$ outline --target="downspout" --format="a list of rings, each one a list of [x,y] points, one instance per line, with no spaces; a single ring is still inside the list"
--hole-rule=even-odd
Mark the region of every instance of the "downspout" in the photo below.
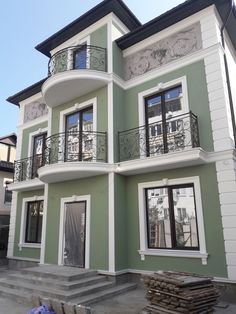
[[[222,45],[224,49],[224,61],[226,76],[227,87],[228,91],[230,108],[232,124],[234,141],[234,146],[236,149],[236,127],[234,109],[233,102],[231,85],[230,82],[229,71],[226,53],[225,48],[224,30],[228,22],[230,16],[233,11],[234,5],[234,0],[231,0],[231,6],[226,18],[221,28],[221,37]]]

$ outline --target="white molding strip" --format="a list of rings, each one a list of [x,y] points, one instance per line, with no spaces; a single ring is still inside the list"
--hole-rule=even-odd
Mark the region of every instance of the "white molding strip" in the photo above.
[[[114,194],[114,173],[109,173],[108,178],[108,204],[108,211],[109,209],[108,218],[109,225],[108,223],[109,242],[109,271],[114,273],[115,269],[115,213]]]
[[[13,260],[26,261],[39,263],[41,261],[38,259],[24,257],[11,256],[13,257],[8,257],[8,259]]]
[[[16,222],[17,203],[18,197],[18,192],[13,192],[11,208],[10,217],[9,235],[8,238],[8,248],[7,257],[9,258],[13,257],[14,253],[15,232]]]
[[[44,264],[45,262],[45,256],[46,238],[47,221],[48,203],[48,192],[49,188],[48,184],[45,184],[44,193],[44,202],[43,215],[42,232],[41,244],[40,259],[40,264]]]

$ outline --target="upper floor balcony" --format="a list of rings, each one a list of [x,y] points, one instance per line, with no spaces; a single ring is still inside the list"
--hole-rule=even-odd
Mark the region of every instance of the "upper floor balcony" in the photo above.
[[[57,52],[50,59],[48,65],[48,78],[44,83],[42,87],[42,93],[46,102],[49,107],[54,107],[69,101],[106,85],[110,81],[109,76],[107,73],[107,49],[95,46],[85,44],[76,46],[68,47]]]
[[[142,126],[123,131],[118,133],[119,168],[119,172],[127,175],[132,174],[142,173],[150,171],[157,171],[205,163],[205,154],[200,148],[200,141],[198,123],[198,117],[191,112],[179,115]]]
[[[178,115],[173,117],[143,126],[123,131],[118,133],[119,163],[118,165],[107,164],[107,136],[106,132],[102,132],[70,130],[70,131],[52,135],[46,139],[44,146],[43,153],[38,155],[16,161],[15,166],[14,182],[27,181],[37,178],[46,183],[63,181],[104,174],[116,170],[118,173],[131,174],[146,172],[151,169],[155,171],[191,165],[201,164],[205,162],[205,156],[200,147],[198,120],[197,116],[190,112],[185,114]]]

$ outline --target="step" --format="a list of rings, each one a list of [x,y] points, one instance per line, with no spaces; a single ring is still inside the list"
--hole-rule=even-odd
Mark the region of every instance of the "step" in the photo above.
[[[28,293],[21,291],[4,287],[1,284],[0,289],[0,296],[6,298],[8,298],[15,301],[16,302],[26,304],[30,304],[30,297]]]
[[[69,301],[72,303],[77,304],[90,305],[104,300],[108,298],[111,298],[123,293],[133,290],[137,288],[137,284],[131,283],[126,283],[124,284],[115,286],[109,289],[95,293],[96,294],[87,295],[87,296],[80,298],[76,298]]]
[[[70,299],[81,297],[92,293],[96,293],[102,290],[108,289],[114,287],[115,284],[112,282],[104,282],[91,285],[70,291],[64,291],[60,290],[52,289],[52,287],[42,287],[27,283],[14,281],[7,279],[3,280],[0,280],[0,286],[6,288],[11,289],[17,291],[15,292],[19,291],[30,294],[36,294],[47,297],[51,298],[55,298],[60,300],[67,301],[72,300]]]
[[[34,276],[40,278],[44,278],[68,281],[72,281],[97,275],[97,271],[93,270],[82,269],[73,267],[55,266],[50,266],[52,265],[48,266],[40,266],[22,269],[20,272],[23,275],[27,274],[28,275]]]
[[[70,291],[74,289],[76,289],[94,284],[99,283],[106,281],[106,277],[99,275],[83,278],[79,280],[67,281],[65,281],[53,279],[44,278],[30,275],[31,274],[25,274],[25,275],[18,273],[20,274],[10,274],[8,277],[9,280],[22,283],[23,282],[36,285],[42,287],[49,287],[58,290]]]

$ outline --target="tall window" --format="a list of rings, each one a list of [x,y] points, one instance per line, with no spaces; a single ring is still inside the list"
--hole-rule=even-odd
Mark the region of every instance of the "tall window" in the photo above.
[[[32,179],[36,177],[37,177],[37,171],[42,165],[43,149],[44,151],[47,133],[43,133],[34,137],[33,150],[32,169],[32,173],[31,177]]]
[[[66,118],[66,152],[65,157],[67,161],[82,161],[91,160],[93,157],[93,115],[93,107],[88,107],[84,109],[69,115]]]
[[[87,67],[87,45],[88,44],[84,43],[80,45],[79,45],[77,49],[74,52],[74,69],[86,69]]]
[[[147,148],[147,152],[148,156],[153,155],[160,153],[167,153],[175,143],[172,142],[176,140],[180,141],[180,138],[175,137],[181,130],[183,126],[183,121],[178,115],[182,114],[182,106],[181,102],[182,90],[182,86],[180,85],[151,96],[145,99],[145,111],[147,130],[146,138]]]
[[[187,184],[185,185],[149,188],[145,189],[146,205],[147,228],[148,236],[147,235],[148,243],[148,248],[155,249],[184,249],[199,250],[196,210],[194,192],[194,188],[193,184]]]
[[[28,202],[27,205],[26,226],[25,239],[26,244],[27,243],[41,243],[42,226],[43,214],[43,201],[32,201],[34,202]]]

